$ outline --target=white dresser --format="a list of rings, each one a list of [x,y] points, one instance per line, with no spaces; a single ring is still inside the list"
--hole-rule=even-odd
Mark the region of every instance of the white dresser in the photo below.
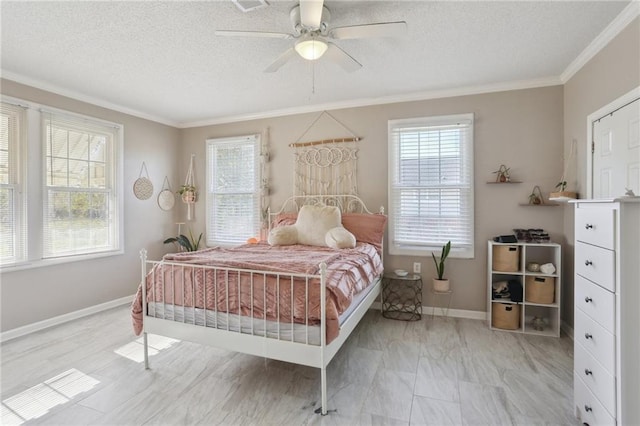
[[[574,325],[574,396],[576,415],[585,425],[640,425],[640,197],[626,197],[614,200],[575,200],[575,268],[574,291],[575,296]]]

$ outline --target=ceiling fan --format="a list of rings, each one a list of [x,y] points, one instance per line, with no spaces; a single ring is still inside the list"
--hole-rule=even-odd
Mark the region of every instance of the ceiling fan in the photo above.
[[[290,11],[290,17],[293,28],[293,33],[231,30],[218,30],[214,33],[219,36],[230,36],[295,39],[295,44],[283,53],[264,70],[264,72],[274,72],[298,54],[303,58],[309,60],[318,60],[321,56],[339,65],[347,71],[352,72],[362,67],[360,63],[330,40],[338,40],[383,37],[397,37],[405,35],[407,26],[405,21],[388,22],[346,26],[333,28],[329,25],[330,13],[323,0],[300,0],[299,4]]]

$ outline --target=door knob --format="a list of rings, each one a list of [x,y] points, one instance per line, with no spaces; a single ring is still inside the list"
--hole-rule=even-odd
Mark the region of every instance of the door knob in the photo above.
[[[586,405],[584,407],[586,412],[591,412],[592,410],[592,408],[590,406]]]
[[[593,262],[588,260],[585,261],[585,266],[589,266],[593,264]]]
[[[586,224],[585,227],[585,229],[592,229],[593,227],[593,225],[591,224]]]
[[[588,303],[592,302],[592,298],[591,298],[587,296],[586,296],[584,300],[585,300],[586,303]]]
[[[592,339],[593,336],[591,335],[593,334],[585,333],[585,339]]]
[[[584,370],[585,375],[591,375],[593,374],[591,370],[587,369]]]

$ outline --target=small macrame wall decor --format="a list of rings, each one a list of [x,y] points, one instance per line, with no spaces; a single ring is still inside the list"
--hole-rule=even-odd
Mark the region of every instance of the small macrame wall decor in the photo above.
[[[175,204],[175,195],[171,188],[167,175],[165,177],[162,188],[158,195],[157,200],[158,205],[162,210],[167,211],[171,210]]]
[[[182,201],[187,205],[187,220],[193,220],[193,206],[197,200],[197,190],[194,181],[194,164],[195,154],[192,154],[190,160],[189,168],[186,176],[185,183],[181,187],[178,193],[181,197]]]
[[[288,145],[294,149],[294,174],[293,179],[294,195],[357,195],[358,191],[357,178],[357,156],[358,152],[357,143],[361,139],[328,112],[324,110],[311,124],[299,138],[296,142]],[[349,137],[327,139],[305,142],[300,141],[318,121],[323,116],[329,117],[350,133]]]
[[[143,162],[140,171],[139,178],[134,182],[133,189],[134,194],[138,199],[143,200],[149,199],[153,193],[153,185],[149,177],[145,162]],[[145,176],[142,175],[144,171]]]

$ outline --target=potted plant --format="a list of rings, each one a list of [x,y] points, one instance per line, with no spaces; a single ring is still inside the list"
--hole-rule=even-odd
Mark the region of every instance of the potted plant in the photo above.
[[[509,174],[510,169],[503,164],[501,164],[498,170],[494,171],[493,173],[497,175],[496,180],[496,182],[502,182],[500,183],[510,182],[510,172]]]
[[[450,284],[449,279],[444,279],[445,263],[446,259],[449,254],[451,246],[451,242],[449,241],[443,246],[441,254],[439,261],[436,257],[432,252],[432,255],[435,265],[438,278],[433,278],[433,288],[435,292],[448,292],[450,289]]]
[[[176,237],[172,237],[164,240],[163,244],[173,243],[178,245],[179,251],[185,251],[190,252],[198,250],[203,234],[201,232],[197,240],[193,236],[191,229],[189,231],[189,237],[181,234]]]
[[[195,203],[197,195],[197,191],[195,185],[186,184],[181,186],[179,190],[177,192],[181,197],[184,203]]]

